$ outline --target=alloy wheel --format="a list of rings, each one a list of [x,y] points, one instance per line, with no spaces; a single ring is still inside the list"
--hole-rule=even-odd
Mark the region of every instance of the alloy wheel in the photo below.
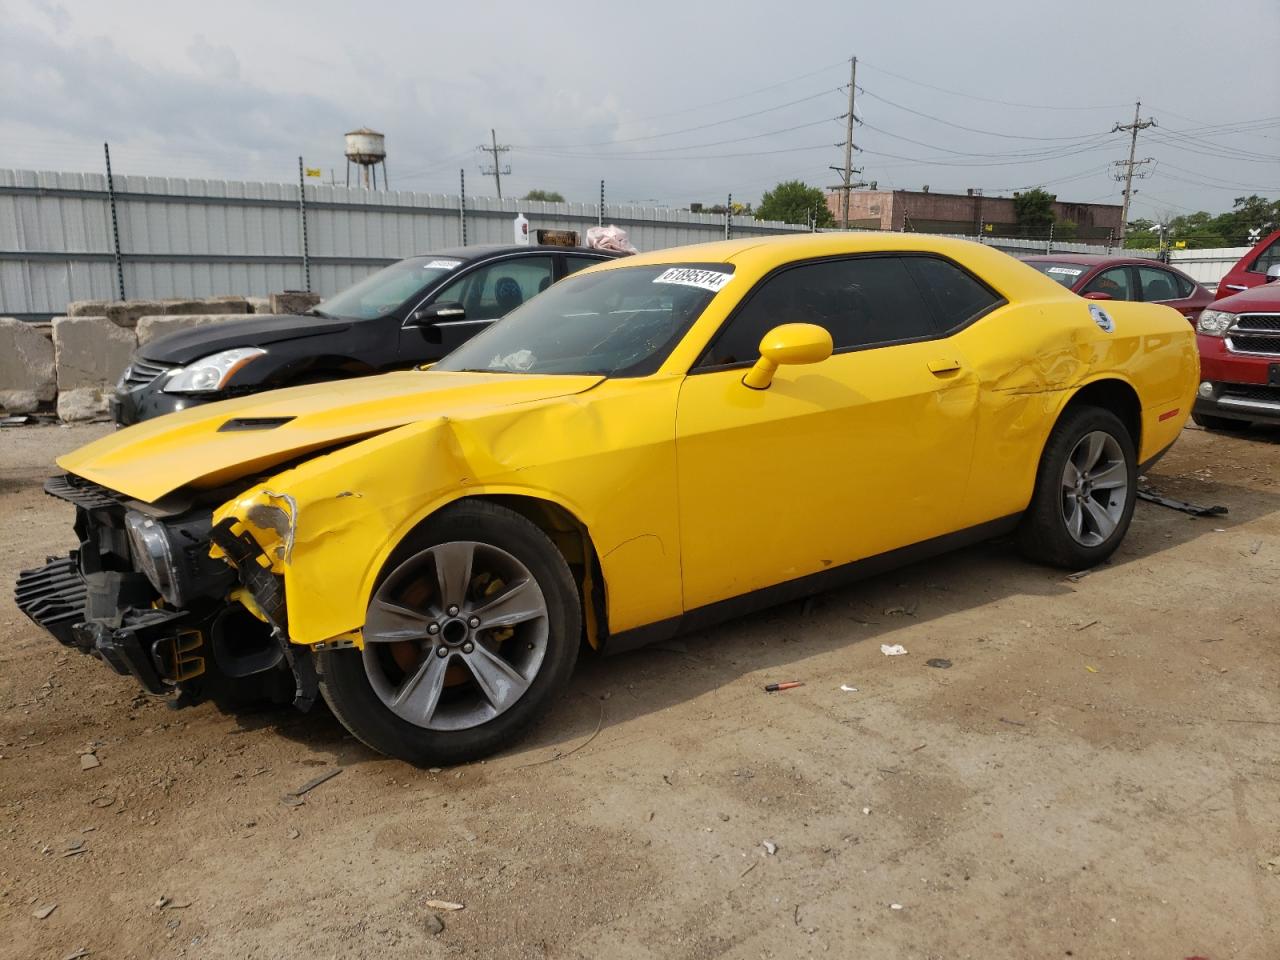
[[[402,719],[424,729],[444,731],[465,730],[486,723],[511,708],[530,687],[547,653],[549,630],[547,603],[543,591],[524,563],[510,553],[491,544],[472,541],[453,541],[432,546],[407,560],[380,585],[369,606],[363,636],[363,664],[372,689],[386,707]]]
[[[1082,437],[1067,459],[1062,478],[1061,512],[1067,531],[1076,542],[1087,547],[1097,546],[1111,537],[1122,519],[1130,495],[1128,465],[1119,441],[1107,431],[1095,430]]]

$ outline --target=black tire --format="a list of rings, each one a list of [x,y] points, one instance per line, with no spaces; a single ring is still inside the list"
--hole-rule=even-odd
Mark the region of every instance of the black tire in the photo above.
[[[434,546],[460,541],[472,541],[497,547],[521,561],[536,582],[545,601],[547,627],[545,652],[535,675],[520,698],[492,719],[467,729],[435,730],[412,724],[394,713],[373,688],[361,651],[352,649],[319,652],[316,662],[321,692],[334,714],[355,737],[374,750],[423,766],[445,766],[477,759],[512,744],[532,730],[570,680],[581,644],[581,607],[578,587],[561,553],[542,530],[515,511],[487,502],[473,500],[443,509],[417,529],[392,555],[379,578],[379,585],[402,566]]]
[[[1123,539],[1130,524],[1137,497],[1137,473],[1134,441],[1120,419],[1110,411],[1092,406],[1079,406],[1067,409],[1053,429],[1042,455],[1031,502],[1021,521],[1017,534],[1017,543],[1022,553],[1033,561],[1072,570],[1086,569],[1100,563],[1113,553]],[[1099,543],[1088,545],[1077,540],[1068,529],[1063,481],[1068,459],[1086,437],[1097,431],[1112,437],[1121,452],[1124,464],[1126,498],[1113,532]]]
[[[1204,414],[1193,413],[1191,417],[1194,423],[1208,431],[1229,432],[1240,432],[1247,431],[1251,425],[1249,421],[1240,420]]]

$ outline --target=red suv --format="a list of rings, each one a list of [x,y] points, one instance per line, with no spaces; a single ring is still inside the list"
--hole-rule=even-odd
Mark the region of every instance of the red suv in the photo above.
[[[1213,301],[1213,294],[1184,273],[1159,261],[1133,257],[1072,254],[1024,256],[1026,263],[1062,285],[1088,299],[1158,302],[1172,307],[1193,323],[1201,311]]]
[[[1197,322],[1197,340],[1201,361],[1201,381],[1192,414],[1195,423],[1212,430],[1244,429],[1254,422],[1280,425],[1280,283],[1268,283],[1217,301],[1201,313]],[[1279,262],[1269,269],[1270,277],[1280,276]]]
[[[1280,275],[1280,229],[1264,238],[1233,266],[1217,287],[1217,297],[1222,298],[1259,286]]]

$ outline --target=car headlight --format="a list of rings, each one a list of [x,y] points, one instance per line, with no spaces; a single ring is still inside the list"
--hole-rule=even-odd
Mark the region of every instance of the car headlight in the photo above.
[[[1222,336],[1237,318],[1237,314],[1211,309],[1204,309],[1197,319],[1196,328],[1199,333],[1211,336]]]
[[[202,358],[172,372],[162,389],[168,393],[190,393],[213,392],[223,389],[237,372],[245,366],[266,353],[264,349],[247,347],[227,350]]]
[[[172,544],[165,526],[152,518],[136,511],[126,513],[125,522],[135,564],[161,595],[170,603],[178,605],[178,577]]]

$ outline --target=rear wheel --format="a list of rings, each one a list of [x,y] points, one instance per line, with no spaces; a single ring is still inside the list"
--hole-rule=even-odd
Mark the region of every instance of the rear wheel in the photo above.
[[[1018,544],[1025,555],[1036,561],[1072,569],[1083,569],[1101,562],[1117,548],[1128,529],[1136,501],[1137,481],[1135,445],[1123,423],[1113,413],[1099,408],[1083,406],[1068,410],[1056,425],[1042,455],[1033,498],[1018,531]]]
[[[450,507],[428,521],[392,559],[368,606],[361,650],[324,651],[317,658],[323,693],[334,713],[355,736],[374,749],[420,765],[459,763],[486,755],[515,741],[535,725],[570,677],[579,648],[581,618],[577,586],[561,554],[541,530],[519,514],[494,504],[476,502]]]
[[[1191,418],[1195,424],[1209,431],[1236,432],[1247,431],[1250,427],[1250,422],[1217,416],[1193,413]]]

